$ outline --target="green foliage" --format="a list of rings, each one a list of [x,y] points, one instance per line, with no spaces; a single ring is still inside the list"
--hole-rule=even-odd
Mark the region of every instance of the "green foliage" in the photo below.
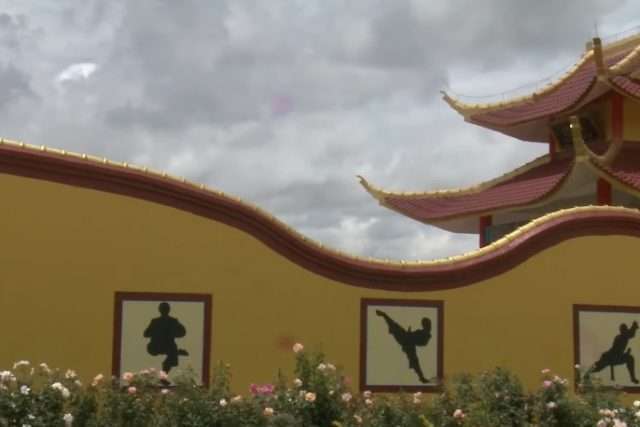
[[[543,369],[540,387],[529,394],[513,374],[501,367],[475,375],[459,375],[443,386],[441,392],[434,396],[420,393],[378,394],[351,391],[341,369],[328,362],[322,353],[305,351],[297,344],[295,376],[292,381],[279,371],[273,384],[251,385],[251,394],[244,396],[233,394],[230,385],[230,368],[223,363],[216,367],[208,388],[198,384],[192,372],[185,372],[175,379],[171,387],[166,387],[165,374],[154,370],[123,374],[123,378],[104,379],[100,374],[88,385],[82,385],[72,371],[63,372],[49,369],[45,364],[34,366],[25,361],[17,362],[11,371],[0,371],[0,427],[19,426],[42,427],[148,427],[362,427],[452,427],[517,426],[560,427],[613,426],[640,427],[640,401],[629,407],[621,405],[619,391],[608,389],[577,371],[577,394],[570,391],[567,380]]]

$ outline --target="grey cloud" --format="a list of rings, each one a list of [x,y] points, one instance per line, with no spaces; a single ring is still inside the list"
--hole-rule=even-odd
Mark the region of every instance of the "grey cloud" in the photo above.
[[[105,116],[106,122],[114,126],[178,130],[197,123],[225,123],[254,119],[279,113],[277,104],[285,99],[289,110],[301,113],[319,111],[329,108],[357,108],[377,97],[384,100],[391,90],[425,91],[426,86],[433,95],[445,80],[443,71],[407,72],[400,76],[393,70],[373,69],[366,64],[359,64],[342,55],[336,45],[341,41],[325,34],[327,25],[339,33],[348,30],[348,20],[341,19],[342,28],[336,29],[331,16],[306,16],[310,30],[298,23],[295,7],[291,11],[283,9],[276,13],[291,13],[295,18],[284,20],[270,15],[268,7],[242,8],[246,23],[255,33],[246,40],[235,40],[228,23],[234,17],[224,2],[215,3],[216,7],[204,7],[201,3],[191,2],[180,5],[178,13],[168,2],[152,11],[130,2],[119,29],[113,51],[108,61],[111,68],[126,70],[112,75],[125,85],[133,84],[142,89],[138,100],[124,99],[111,105]],[[327,46],[326,39],[334,40],[334,45]]]
[[[460,64],[488,69],[503,67],[516,60],[534,61],[544,55],[557,55],[569,51],[576,55],[591,34],[593,20],[614,4],[607,0],[556,2],[518,2],[495,0],[479,5],[468,0],[458,0],[438,5],[439,10],[432,13],[419,1],[399,0],[393,2],[353,3],[347,6],[338,2],[328,2],[320,6],[276,2],[252,4],[241,2],[159,2],[152,9],[139,2],[127,2],[108,62],[120,84],[137,86],[139,94],[137,100],[123,96],[110,102],[104,117],[110,126],[177,131],[199,123],[227,123],[258,119],[266,114],[278,114],[280,100],[286,100],[286,110],[304,113],[333,108],[358,108],[377,98],[384,100],[394,91],[408,91],[429,100],[447,85],[446,64]],[[352,27],[361,28],[354,36]],[[587,11],[576,15],[575,10]]]
[[[24,38],[28,35],[29,31],[27,17],[22,14],[18,14],[14,15],[6,13],[0,13],[0,48],[2,48],[9,52],[13,52],[18,51]]]
[[[368,253],[375,257],[382,258],[396,259],[401,258],[414,260],[419,259],[424,259],[424,253],[429,253],[429,259],[440,258],[464,253],[477,244],[477,235],[457,235],[433,228],[412,220],[390,213],[379,218],[369,230],[370,239],[364,252]]]
[[[281,188],[272,190],[266,189],[255,195],[252,199],[270,211],[288,213],[301,212],[301,207],[305,206],[302,216],[305,223],[300,222],[300,218],[297,213],[289,218],[283,216],[284,220],[295,220],[297,224],[309,228],[319,228],[331,226],[339,222],[340,218],[347,216],[357,216],[372,217],[384,212],[384,208],[378,205],[373,200],[355,180],[348,184],[341,179],[331,178],[317,182],[294,182]]]
[[[504,67],[518,60],[532,61],[545,57],[569,53],[576,56],[588,39],[594,35],[594,23],[620,4],[614,0],[588,0],[517,2],[509,0],[492,0],[480,2],[469,0],[454,0],[434,6],[440,11],[432,14],[428,13],[430,3],[405,0],[383,3],[373,25],[373,38],[365,59],[381,66],[403,65],[412,67],[443,63],[453,64],[458,63],[489,69]]]
[[[3,109],[12,103],[24,97],[31,97],[35,95],[30,86],[28,75],[14,66],[10,64],[3,66],[0,65],[0,109]]]

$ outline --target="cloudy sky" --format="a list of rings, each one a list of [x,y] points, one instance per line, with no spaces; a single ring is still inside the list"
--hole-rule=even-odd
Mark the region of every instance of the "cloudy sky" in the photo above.
[[[455,235],[424,225],[380,207],[356,181],[359,173],[380,187],[400,191],[440,189],[469,185],[505,172],[545,152],[545,146],[513,140],[466,123],[441,100],[442,88],[459,95],[500,97],[503,92],[558,75],[575,62],[596,30],[605,38],[640,26],[639,0],[211,0],[196,1],[0,0],[0,137],[91,154],[165,170],[240,197],[259,206],[311,238],[358,255],[398,259],[430,259],[468,251],[477,246],[477,236]]]

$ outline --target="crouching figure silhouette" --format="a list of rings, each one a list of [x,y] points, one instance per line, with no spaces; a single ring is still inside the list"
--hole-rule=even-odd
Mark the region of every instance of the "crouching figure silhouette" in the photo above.
[[[623,323],[619,325],[619,333],[614,339],[611,348],[602,354],[598,361],[587,371],[585,375],[601,371],[607,367],[610,367],[610,377],[612,381],[615,381],[614,367],[618,365],[626,365],[631,380],[634,384],[638,384],[639,382],[635,374],[635,359],[631,353],[631,349],[627,347],[630,339],[634,337],[638,328],[638,324],[635,320],[630,327]]]
[[[162,364],[162,370],[167,373],[174,367],[178,367],[178,356],[188,356],[189,354],[186,350],[178,348],[175,339],[184,337],[186,334],[186,329],[176,318],[169,316],[170,306],[166,301],[159,304],[158,309],[160,313],[159,317],[152,319],[149,325],[145,330],[143,334],[145,338],[150,338],[147,348],[147,352],[152,356],[161,355],[167,355]]]

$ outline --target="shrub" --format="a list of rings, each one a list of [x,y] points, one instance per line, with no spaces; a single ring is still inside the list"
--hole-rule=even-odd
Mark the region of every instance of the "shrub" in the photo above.
[[[192,372],[184,372],[170,387],[166,386],[166,374],[151,369],[107,379],[100,375],[84,386],[72,371],[53,370],[44,364],[33,366],[27,361],[16,362],[11,370],[0,371],[0,427],[17,426],[44,427],[144,427],[148,426],[173,427],[382,427],[393,426],[412,427],[555,426],[640,427],[640,400],[626,408],[619,401],[619,391],[607,389],[590,378],[584,378],[577,386],[579,394],[570,393],[567,380],[543,369],[540,388],[528,394],[518,379],[505,369],[498,368],[475,375],[463,374],[444,385],[441,393],[433,397],[419,393],[390,395],[351,391],[347,379],[340,368],[327,361],[322,353],[304,351],[301,344],[294,346],[296,365],[292,381],[279,371],[273,384],[251,384],[249,395],[237,395],[231,391],[229,365],[221,364],[216,367],[211,383],[206,388],[197,383]]]

